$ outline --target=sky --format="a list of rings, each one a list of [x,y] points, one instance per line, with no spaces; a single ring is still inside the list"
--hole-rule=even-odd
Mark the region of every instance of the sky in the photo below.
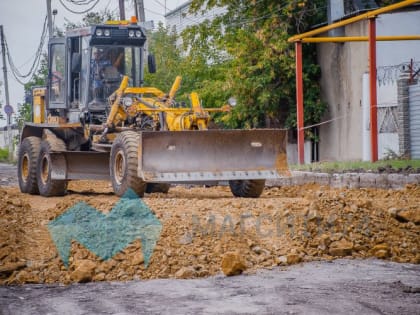
[[[8,42],[9,49],[15,64],[19,69],[22,74],[27,72],[35,56],[35,52],[39,44],[44,19],[47,11],[46,6],[46,0],[0,0],[0,25],[3,25],[4,32]],[[146,21],[153,20],[156,26],[159,21],[164,22],[165,8],[167,13],[187,1],[185,0],[144,0]],[[67,19],[72,22],[79,22],[84,15],[73,14],[66,10],[61,4],[59,0],[52,0],[52,9],[58,10],[55,20],[55,25],[62,27]],[[23,103],[24,97],[24,93],[23,86],[16,81],[8,69],[8,75],[10,102],[16,111],[18,103]],[[99,0],[98,4],[92,11],[98,11],[105,8],[118,13],[118,0]],[[126,1],[125,9],[126,13],[126,18],[135,15],[131,0]],[[62,0],[67,6],[74,10],[80,11],[91,6],[76,6],[71,4],[69,0]],[[6,103],[5,98],[4,84],[1,86],[0,101],[3,105],[3,110]],[[0,81],[3,82],[3,70],[0,73]],[[5,120],[1,120],[0,126],[5,125]],[[3,66],[2,62],[0,57],[1,71]]]

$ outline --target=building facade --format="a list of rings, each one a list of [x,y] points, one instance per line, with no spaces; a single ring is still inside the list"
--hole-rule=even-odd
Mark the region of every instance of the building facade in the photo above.
[[[183,30],[189,26],[200,24],[206,20],[213,20],[216,16],[224,14],[226,11],[226,9],[222,7],[215,7],[210,10],[205,10],[204,13],[202,9],[196,14],[189,13],[189,9],[192,1],[188,1],[169,12],[165,16],[166,26],[170,28],[170,29],[174,28],[177,33],[181,34]]]
[[[321,67],[321,94],[324,101],[328,103],[328,110],[322,120],[333,120],[320,126],[319,156],[321,161],[330,160],[370,160],[369,116],[368,49],[368,42],[348,42],[346,43],[323,43],[317,45],[318,61]],[[399,102],[398,87],[398,79],[408,71],[408,66],[412,59],[415,67],[420,63],[420,41],[394,41],[392,42],[377,42],[377,72],[378,126],[379,158],[387,157],[391,153],[404,156],[399,144],[399,130],[407,126],[402,125],[398,118],[398,106]],[[377,17],[377,36],[386,35],[418,35],[420,30],[420,9],[416,9],[381,15]],[[344,36],[368,36],[368,21],[363,21],[345,26],[342,30]]]

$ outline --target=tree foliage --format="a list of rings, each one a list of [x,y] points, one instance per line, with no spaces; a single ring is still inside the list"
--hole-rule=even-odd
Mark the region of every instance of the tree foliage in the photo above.
[[[238,0],[193,0],[189,12],[199,14],[215,7],[226,7],[226,13],[202,24],[192,26],[183,33],[184,47],[189,47],[191,56],[221,61],[230,65],[225,68],[224,79],[231,95],[237,97],[238,105],[223,121],[227,126],[237,128],[248,127],[295,127],[295,58],[294,47],[286,41],[290,36],[307,30],[310,26],[325,20],[326,6],[324,1],[296,1],[254,0],[250,1]],[[305,124],[319,123],[326,106],[320,99],[320,91],[318,82],[320,70],[316,63],[316,52],[314,46],[304,46]],[[215,55],[224,57],[218,60]]]
[[[69,21],[64,25],[65,29],[72,29],[79,28],[91,25],[101,24],[109,20],[116,20],[117,18],[116,14],[112,12],[109,10],[103,10],[96,12],[92,11],[87,13],[83,16],[82,21],[76,23]]]
[[[163,26],[163,24],[159,23],[157,30],[149,34],[148,39],[148,51],[156,56],[157,73],[153,74],[145,73],[145,85],[150,86],[154,86],[166,92],[169,91],[177,75],[182,75],[182,82],[180,90],[178,92],[177,99],[181,101],[189,102],[188,97],[191,92],[195,91],[199,93],[204,107],[218,107],[224,104],[229,95],[225,86],[225,74],[227,63],[209,63],[204,53],[198,56],[183,50],[179,46],[179,37],[175,31]]]

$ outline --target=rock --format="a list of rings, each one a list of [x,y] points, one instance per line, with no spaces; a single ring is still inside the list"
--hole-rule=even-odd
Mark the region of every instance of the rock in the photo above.
[[[288,254],[287,257],[287,264],[291,265],[292,264],[297,264],[297,263],[301,262],[301,257],[297,254]]]
[[[101,272],[103,273],[100,273],[94,276],[94,281],[104,281],[105,279],[105,275],[106,277],[105,273]]]
[[[87,260],[80,260],[75,262],[76,268],[75,266],[75,270],[71,273],[70,277],[73,281],[78,282],[88,282],[92,280],[92,278],[96,265],[93,261]]]
[[[253,248],[252,246],[252,251],[256,254],[258,255],[262,253],[262,250],[260,246],[254,246]]]
[[[26,270],[22,270],[17,274],[16,279],[18,282],[19,283],[23,284],[24,283],[39,283],[40,280],[38,275],[37,275],[32,272],[27,272]]]
[[[182,267],[182,268],[178,270],[175,274],[175,277],[179,279],[186,279],[194,277],[196,272],[194,268],[192,267]]]
[[[400,221],[401,222],[412,222],[417,225],[419,225],[420,223],[420,209],[404,210],[405,209],[398,211],[396,214],[396,219]]]
[[[231,276],[239,274],[241,274],[246,268],[245,264],[240,254],[235,252],[229,252],[224,255],[222,259],[221,266],[223,273],[227,276]]]
[[[135,253],[132,259],[131,264],[133,266],[139,265],[143,263],[144,261],[144,257],[142,252],[140,251],[139,251]]]
[[[191,234],[187,232],[188,233],[186,233],[179,239],[178,243],[182,245],[187,245],[192,243],[192,238]]]
[[[291,253],[286,255],[280,256],[275,259],[275,262],[279,265],[293,265],[301,262],[302,260],[302,259],[299,255],[295,253]]]
[[[378,244],[373,247],[370,252],[376,257],[382,259],[388,258],[391,255],[390,250],[387,244]]]
[[[396,208],[389,208],[388,211],[389,215],[394,218],[396,218],[398,211],[398,209]]]
[[[320,237],[320,241],[319,242],[320,246],[328,247],[330,245],[331,241],[330,236],[326,234],[322,234]]]
[[[308,220],[309,222],[318,220],[322,219],[322,216],[317,213],[319,212],[315,211],[312,211],[314,212],[309,212],[308,216]]]
[[[5,258],[10,255],[11,252],[13,251],[11,247],[2,247],[4,248],[0,248],[0,261],[4,258]]]
[[[347,256],[352,254],[353,247],[353,243],[350,242],[344,239],[341,239],[341,240],[333,242],[330,244],[329,251],[330,255],[335,256]]]
[[[26,263],[24,262],[18,262],[16,263],[10,263],[0,266],[0,275],[5,274],[3,275],[8,275],[12,273],[17,270],[24,268],[26,265]]]

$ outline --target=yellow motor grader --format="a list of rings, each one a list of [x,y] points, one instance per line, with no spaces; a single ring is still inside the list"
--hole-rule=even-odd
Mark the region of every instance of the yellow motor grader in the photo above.
[[[49,71],[47,87],[33,89],[33,122],[26,123],[22,132],[18,157],[18,178],[21,192],[51,196],[65,195],[68,181],[81,179],[100,180],[106,179],[111,181],[115,193],[121,197],[130,187],[141,197],[146,192],[167,192],[170,183],[207,184],[228,181],[233,195],[241,197],[258,197],[262,193],[266,179],[279,177],[282,172],[287,172],[286,143],[286,130],[265,129],[243,130],[208,130],[211,112],[229,111],[229,105],[219,108],[203,108],[196,92],[191,93],[189,105],[175,101],[176,93],[181,83],[181,77],[177,77],[170,91],[165,93],[154,87],[145,87],[143,81],[144,65],[148,64],[149,72],[155,72],[155,63],[153,55],[146,55],[145,48],[146,37],[144,29],[136,24],[121,21],[67,31],[65,37],[50,39],[48,47]]]

